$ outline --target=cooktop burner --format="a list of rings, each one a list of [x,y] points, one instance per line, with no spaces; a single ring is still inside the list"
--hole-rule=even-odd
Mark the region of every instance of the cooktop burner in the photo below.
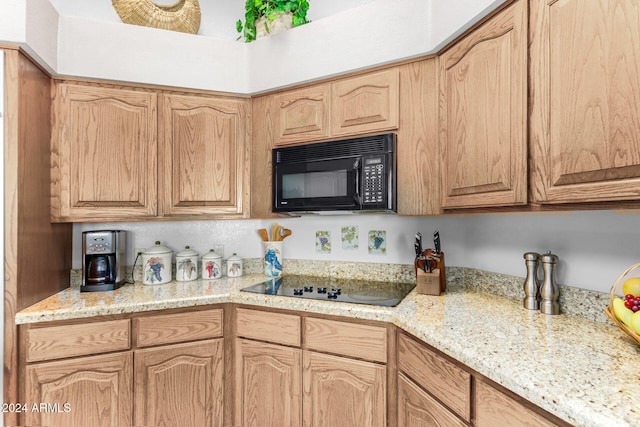
[[[261,283],[241,289],[241,291],[301,298],[315,299],[392,307],[397,305],[416,285],[412,283],[397,283],[363,280],[341,279],[306,276],[285,275],[279,278],[268,279]]]

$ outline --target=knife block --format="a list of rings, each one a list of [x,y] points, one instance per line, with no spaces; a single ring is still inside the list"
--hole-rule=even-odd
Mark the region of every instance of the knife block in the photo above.
[[[416,290],[418,294],[435,295],[440,295],[441,293],[446,291],[446,280],[444,260],[444,253],[440,252],[436,265],[432,272],[426,272],[416,266]],[[432,250],[428,249],[423,254],[424,257],[430,257]]]

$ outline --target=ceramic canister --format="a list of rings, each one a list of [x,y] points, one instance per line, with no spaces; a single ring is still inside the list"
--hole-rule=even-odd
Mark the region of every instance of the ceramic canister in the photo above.
[[[243,261],[235,252],[232,256],[227,259],[227,277],[238,277],[242,276],[243,272]]]
[[[190,248],[189,246],[185,246],[185,249],[176,254],[176,281],[192,281],[198,279],[198,253]]]
[[[222,256],[212,249],[206,254],[202,256],[202,279],[217,279],[222,277]]]
[[[142,255],[143,271],[143,284],[150,285],[164,284],[172,281],[172,260],[173,254],[172,250],[165,246],[161,245],[161,241],[156,241],[155,245],[146,249]]]

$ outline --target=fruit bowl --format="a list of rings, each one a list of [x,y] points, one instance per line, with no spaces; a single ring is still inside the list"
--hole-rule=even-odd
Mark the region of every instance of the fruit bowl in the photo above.
[[[623,306],[626,301],[625,287],[628,293],[629,286],[632,282],[636,282],[636,284],[640,284],[640,262],[630,267],[621,274],[614,283],[610,292],[610,304],[605,308],[605,313],[613,323],[627,335],[636,341],[640,345],[640,335],[628,324],[622,321],[621,318],[632,319],[635,313],[627,307]],[[639,325],[635,328],[640,329],[640,314],[638,314],[636,321]],[[636,297],[640,296],[640,291],[634,291],[633,294]],[[631,315],[623,311],[625,310],[631,312]],[[622,300],[622,303],[616,301],[616,299]],[[640,313],[640,308],[637,312]]]

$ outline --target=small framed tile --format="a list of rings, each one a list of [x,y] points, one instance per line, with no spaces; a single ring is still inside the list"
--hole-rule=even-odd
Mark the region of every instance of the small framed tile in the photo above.
[[[342,248],[346,250],[354,250],[359,248],[359,231],[357,226],[348,226],[346,227],[342,227],[341,230]]]
[[[372,255],[386,255],[386,230],[370,230],[368,234],[368,253]]]
[[[330,231],[316,231],[316,237],[315,242],[316,252],[321,253],[331,253],[331,236]]]

